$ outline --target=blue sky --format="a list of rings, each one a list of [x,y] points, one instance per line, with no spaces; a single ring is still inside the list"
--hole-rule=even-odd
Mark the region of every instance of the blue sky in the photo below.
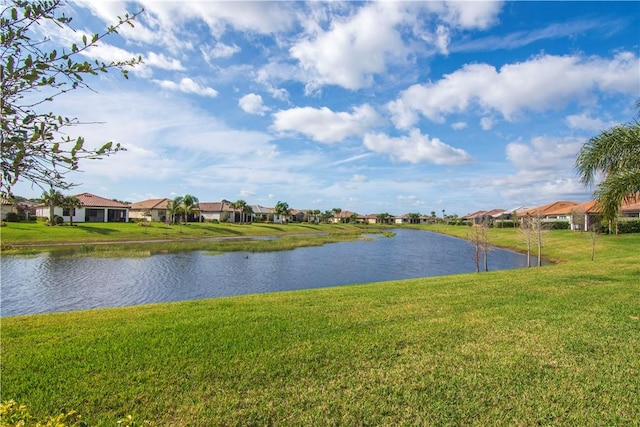
[[[115,22],[116,16],[145,9],[133,29],[124,29],[89,52],[91,59],[112,60],[141,55],[145,63],[132,70],[129,81],[112,72],[89,82],[95,91],[75,91],[57,99],[51,108],[89,124],[72,129],[96,147],[109,140],[120,142],[128,150],[99,161],[85,161],[70,180],[82,184],[69,193],[87,192],[131,202],[191,193],[204,202],[240,199],[268,207],[285,200],[292,208],[328,210],[334,208],[362,213],[448,212],[462,215],[475,210],[539,205],[557,200],[589,201],[593,189],[581,186],[574,172],[575,156],[584,142],[610,126],[631,121],[635,114],[633,104],[640,96],[640,2],[350,2],[88,1],[65,6],[76,32],[40,28],[55,44],[68,45]],[[21,183],[14,193],[36,198],[42,191]]]

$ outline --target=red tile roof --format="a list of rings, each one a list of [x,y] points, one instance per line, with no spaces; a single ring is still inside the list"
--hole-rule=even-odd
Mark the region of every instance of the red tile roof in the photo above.
[[[488,212],[484,210],[480,210],[472,213],[470,213],[462,217],[462,219],[472,219],[478,217],[487,213]]]
[[[579,204],[577,202],[567,201],[557,201],[552,203],[532,208],[528,210],[518,213],[519,216],[532,215],[538,215],[542,216],[555,215],[570,214],[573,209]]]
[[[129,205],[113,200],[108,199],[89,193],[82,193],[75,196],[80,201],[80,205],[84,207],[90,207],[123,208],[128,208]]]

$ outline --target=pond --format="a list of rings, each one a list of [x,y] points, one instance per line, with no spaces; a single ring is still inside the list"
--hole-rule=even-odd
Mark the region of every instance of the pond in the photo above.
[[[374,235],[371,239],[329,244],[323,246],[300,248],[289,251],[254,253],[235,252],[213,255],[203,252],[189,252],[138,258],[105,259],[101,258],[65,258],[44,254],[35,257],[3,256],[1,266],[1,280],[0,316],[5,316],[113,307],[259,293],[305,289],[474,272],[475,268],[472,245],[465,240],[420,230],[397,229],[395,237],[390,238]],[[490,270],[510,269],[526,266],[526,256],[507,250],[493,249],[488,256]]]

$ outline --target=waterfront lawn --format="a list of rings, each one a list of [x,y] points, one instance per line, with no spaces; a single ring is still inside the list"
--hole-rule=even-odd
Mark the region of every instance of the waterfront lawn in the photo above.
[[[332,288],[59,314],[2,318],[2,400],[13,399],[27,405],[35,416],[51,415],[64,408],[77,410],[90,425],[114,425],[116,420],[130,413],[139,423],[147,419],[159,425],[631,425],[640,420],[640,250],[640,235],[600,236],[597,241],[595,262],[590,261],[591,246],[587,234],[559,231],[546,234],[545,252],[565,262],[547,267],[390,282]],[[505,230],[491,231],[494,241],[517,243],[517,237]]]
[[[93,243],[142,241],[168,241],[197,240],[220,237],[241,237],[294,234],[325,233],[339,233],[355,231],[357,227],[347,224],[311,224],[305,223],[271,224],[265,223],[237,224],[191,223],[184,225],[169,225],[162,223],[150,223],[143,226],[136,223],[82,223],[72,226],[67,225],[50,227],[41,222],[8,223],[0,229],[3,250],[16,249],[22,245],[34,245],[89,244]]]

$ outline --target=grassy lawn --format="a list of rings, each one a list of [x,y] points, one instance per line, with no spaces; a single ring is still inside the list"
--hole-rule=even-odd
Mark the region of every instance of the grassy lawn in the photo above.
[[[356,239],[364,232],[366,228],[343,224],[310,224],[304,223],[276,224],[259,223],[249,224],[232,224],[190,223],[186,225],[169,225],[161,223],[151,223],[144,227],[134,223],[87,223],[74,226],[61,226],[49,227],[41,223],[10,223],[0,229],[2,244],[2,253],[6,255],[28,255],[47,251],[63,255],[78,256],[131,257],[194,250],[203,250],[215,252],[232,251],[244,251],[287,250],[299,247]],[[273,236],[283,237],[276,240],[252,241],[242,240],[243,237]],[[223,241],[215,240],[217,238],[238,238]]]
[[[559,231],[547,233],[543,251],[549,258],[564,261],[548,267],[367,284],[312,290],[80,312],[2,318],[2,400],[13,399],[27,405],[34,416],[52,415],[64,408],[77,410],[90,425],[114,425],[116,420],[130,413],[136,421],[149,420],[161,425],[637,425],[640,410],[640,235],[600,236],[597,241],[595,262],[590,261],[591,249],[588,234]],[[503,246],[522,247],[513,230],[491,230],[491,241]],[[444,227],[438,231],[464,235],[466,228]]]

